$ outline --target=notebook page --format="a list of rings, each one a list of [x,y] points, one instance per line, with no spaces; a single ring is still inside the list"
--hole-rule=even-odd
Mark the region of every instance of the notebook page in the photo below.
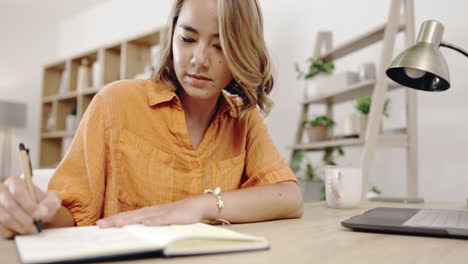
[[[151,227],[153,226],[134,225],[125,227],[134,234],[157,244],[166,245],[173,241],[182,239],[183,238],[199,238],[229,240],[264,240],[254,236],[243,234],[230,230],[201,223],[195,223],[197,224],[185,225],[157,226]]]
[[[190,225],[174,225],[173,228],[179,232],[189,235],[189,236],[203,238],[203,237],[216,239],[237,240],[259,240],[260,238],[250,235],[240,233],[224,228],[217,227],[201,223]]]
[[[166,245],[171,242],[188,236],[187,234],[184,234],[174,229],[173,226],[155,226],[133,225],[129,225],[124,227],[127,231],[140,238],[151,242],[158,245]]]
[[[90,257],[129,253],[147,250],[153,250],[162,249],[162,246],[145,240],[122,228],[100,228],[96,226],[88,226],[84,227],[75,227],[51,229],[47,229],[40,233],[35,235],[22,235],[15,238],[18,251],[23,263],[43,262],[47,262]]]

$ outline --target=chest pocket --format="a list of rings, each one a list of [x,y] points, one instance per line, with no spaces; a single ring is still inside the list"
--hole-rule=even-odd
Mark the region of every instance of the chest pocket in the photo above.
[[[156,148],[153,143],[149,142],[122,128],[119,138],[119,149],[120,159],[117,165],[119,168],[120,185],[119,187],[118,198],[120,202],[121,211],[126,211],[148,206],[171,202],[173,198],[172,196],[174,189],[174,172],[173,165],[174,161],[173,156]]]
[[[239,188],[242,182],[242,177],[244,172],[245,158],[245,151],[243,153],[235,157],[213,163],[212,167],[213,171],[212,176],[212,185],[214,185],[209,188],[215,188],[219,186],[223,192],[235,190]]]

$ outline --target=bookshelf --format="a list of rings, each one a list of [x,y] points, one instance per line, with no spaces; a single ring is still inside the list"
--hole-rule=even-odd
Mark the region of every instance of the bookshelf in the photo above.
[[[43,74],[41,104],[40,149],[39,168],[48,168],[58,164],[65,154],[74,135],[77,126],[94,96],[106,85],[112,82],[123,79],[146,78],[150,76],[157,54],[158,49],[163,33],[163,28],[159,28],[144,33],[137,36],[104,46],[47,64],[43,68]],[[67,122],[76,124],[72,126],[66,124]]]
[[[321,151],[328,147],[345,147],[358,146],[362,147],[362,153],[359,165],[363,170],[363,199],[368,191],[368,181],[376,148],[402,148],[406,149],[407,189],[407,194],[414,197],[418,195],[417,133],[416,94],[410,89],[405,90],[406,110],[406,127],[393,131],[380,132],[380,127],[386,92],[402,87],[386,77],[385,70],[390,64],[397,34],[401,32],[405,37],[405,46],[410,47],[414,41],[414,5],[413,0],[391,0],[390,8],[387,22],[372,29],[336,47],[332,47],[332,32],[319,32],[316,41],[314,56],[328,61],[335,61],[380,41],[383,43],[380,58],[377,64],[376,80],[366,80],[351,85],[345,89],[306,98],[301,103],[302,109],[300,114],[299,123],[294,141],[291,147],[292,151],[291,162],[298,151]],[[307,119],[310,105],[324,105],[326,109],[326,115],[333,120],[333,107],[337,104],[353,100],[362,96],[371,96],[372,102],[367,124],[366,132],[358,138],[333,139],[315,142],[303,142],[304,128],[301,121]]]

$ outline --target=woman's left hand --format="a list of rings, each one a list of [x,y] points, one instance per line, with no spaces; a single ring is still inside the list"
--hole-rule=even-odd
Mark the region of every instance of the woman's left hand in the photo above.
[[[120,213],[116,215],[99,220],[96,224],[101,228],[114,227],[119,227],[131,224],[141,224],[153,226],[176,224],[193,224],[202,221],[204,217],[206,205],[206,199],[202,199],[202,195],[166,204],[141,208],[136,210]]]

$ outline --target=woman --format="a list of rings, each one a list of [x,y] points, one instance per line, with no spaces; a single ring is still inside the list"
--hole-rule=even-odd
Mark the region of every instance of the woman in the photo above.
[[[263,38],[263,21],[257,0],[177,0],[173,6],[168,25],[170,36],[163,45],[160,65],[152,79],[119,81],[108,85],[96,95],[81,122],[69,152],[59,166],[49,184],[49,192],[38,192],[39,206],[28,195],[24,182],[13,176],[0,186],[0,232],[2,237],[12,237],[18,234],[37,232],[32,218],[42,219],[46,227],[55,227],[98,224],[101,228],[140,223],[148,225],[187,224],[203,221],[212,223],[227,222],[252,222],[274,219],[300,217],[303,211],[302,197],[296,179],[272,143],[259,111],[267,112],[272,104],[268,96],[273,84],[270,69],[270,61]]]

